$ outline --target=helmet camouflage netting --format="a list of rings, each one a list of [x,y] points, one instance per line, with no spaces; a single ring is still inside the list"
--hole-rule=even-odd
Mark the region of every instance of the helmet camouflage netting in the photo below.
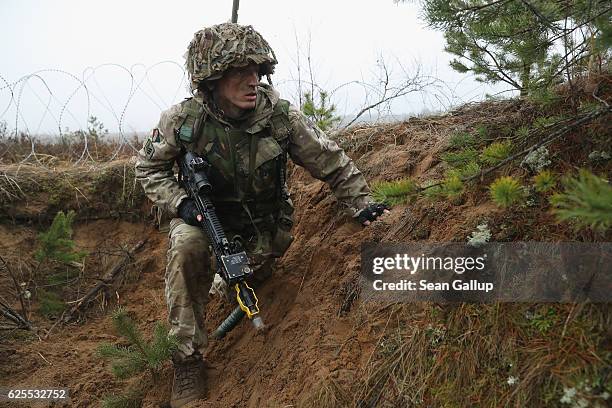
[[[247,65],[252,62],[260,65],[260,74],[265,75],[274,73],[274,67],[277,62],[274,52],[262,36],[251,26],[244,26],[234,23],[223,23],[197,31],[189,45],[185,57],[192,90],[197,89],[200,82],[206,80],[212,80],[221,78],[223,72],[232,67],[238,67]]]

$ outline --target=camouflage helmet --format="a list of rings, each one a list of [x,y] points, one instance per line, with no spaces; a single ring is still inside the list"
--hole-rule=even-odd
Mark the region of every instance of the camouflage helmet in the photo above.
[[[220,79],[225,71],[232,67],[239,67],[247,65],[252,62],[259,65],[261,75],[272,74],[277,61],[274,52],[262,36],[251,26],[244,26],[234,23],[223,23],[197,31],[189,45],[186,55],[186,66],[191,84],[191,88],[195,90],[202,81]]]

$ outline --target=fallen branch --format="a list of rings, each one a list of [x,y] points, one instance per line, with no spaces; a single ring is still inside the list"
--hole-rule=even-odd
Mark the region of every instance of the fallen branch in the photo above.
[[[571,131],[584,124],[588,123],[601,116],[612,113],[612,108],[609,106],[592,112],[581,117],[552,132],[552,133],[543,138],[538,142],[510,156],[491,167],[482,170],[477,174],[467,177],[461,178],[461,182],[467,182],[478,179],[483,182],[484,176],[515,160],[524,156],[542,146],[548,145],[564,136]],[[412,194],[417,194],[425,190],[442,185],[444,181],[442,181],[419,189]]]
[[[592,112],[584,116],[553,132],[549,135],[533,145],[503,160],[496,165],[486,169],[477,174],[461,180],[464,181],[470,181],[478,178],[483,179],[484,175],[488,174],[510,162],[528,154],[529,152],[533,151],[542,146],[547,145],[566,135],[566,134],[580,126],[593,120],[598,117],[612,112],[612,108],[608,107]]]
[[[32,330],[32,325],[23,317],[17,312],[13,309],[2,299],[0,302],[0,314],[8,320],[12,322],[16,325],[15,328],[30,330]]]
[[[32,330],[32,325],[27,319],[26,309],[23,300],[23,294],[15,276],[1,256],[0,258],[0,271],[4,272],[11,277],[13,283],[19,299],[22,311],[21,315],[10,307],[8,303],[5,299],[0,297],[0,309],[4,317],[16,324],[18,328]]]
[[[99,283],[80,299],[77,302],[68,313],[64,316],[63,321],[68,322],[72,320],[77,313],[85,309],[95,298],[101,290],[109,285],[125,267],[137,251],[143,247],[147,240],[146,239],[137,243],[132,249],[127,252],[125,257],[117,263],[101,278]]]

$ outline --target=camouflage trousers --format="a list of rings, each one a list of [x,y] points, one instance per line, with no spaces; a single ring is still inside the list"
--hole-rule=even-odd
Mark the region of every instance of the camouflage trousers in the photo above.
[[[175,218],[170,221],[169,240],[165,278],[165,294],[168,310],[171,335],[176,335],[179,340],[179,349],[175,356],[179,360],[198,351],[202,352],[207,345],[207,337],[204,322],[204,310],[209,298],[209,293],[216,271],[212,254],[207,237],[200,228],[188,225],[181,218]],[[282,255],[288,247],[293,239],[289,231],[277,231],[274,235],[263,233],[260,242],[254,241],[245,242],[244,245],[254,270],[257,281],[262,282],[271,275],[274,259]],[[232,238],[232,234],[228,234],[228,238]]]
[[[211,254],[208,240],[204,233],[198,228],[187,224],[180,218],[175,218],[170,222],[169,239],[169,248],[167,254],[167,262],[165,276],[165,294],[168,310],[171,335],[175,335],[179,340],[178,359],[183,358],[207,346],[207,338],[204,323],[204,309],[208,300],[208,293],[214,277],[214,271],[211,265]]]

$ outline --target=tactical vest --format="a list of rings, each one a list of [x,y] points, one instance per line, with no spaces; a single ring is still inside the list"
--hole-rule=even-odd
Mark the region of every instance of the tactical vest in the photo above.
[[[263,230],[274,231],[278,228],[289,231],[293,223],[292,219],[293,207],[286,188],[286,173],[288,140],[291,130],[288,114],[289,110],[289,102],[285,100],[278,101],[266,126],[256,133],[250,133],[245,130],[227,127],[206,113],[199,103],[192,98],[183,102],[183,108],[176,133],[177,141],[185,147],[207,158],[211,165],[207,175],[213,187],[211,199],[225,229],[236,231],[254,230],[259,235]]]

